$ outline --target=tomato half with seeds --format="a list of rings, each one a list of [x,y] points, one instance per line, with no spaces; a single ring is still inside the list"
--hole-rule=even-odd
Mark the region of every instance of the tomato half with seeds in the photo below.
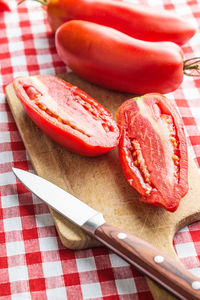
[[[39,76],[19,77],[15,79],[13,84],[16,94],[22,103],[26,112],[39,128],[43,130],[48,136],[61,145],[72,151],[82,155],[91,156],[96,156],[104,153],[116,147],[119,141],[119,129],[110,112],[99,103],[77,87],[57,77],[48,75],[37,75]]]
[[[140,97],[127,100],[120,106],[117,112],[117,122],[121,129],[121,136],[119,144],[119,155],[123,171],[128,181],[141,195],[141,201],[142,201],[154,206],[161,206],[173,213],[178,207],[180,200],[188,191],[188,162],[187,145],[182,120],[175,106],[165,97],[159,94],[152,93]]]

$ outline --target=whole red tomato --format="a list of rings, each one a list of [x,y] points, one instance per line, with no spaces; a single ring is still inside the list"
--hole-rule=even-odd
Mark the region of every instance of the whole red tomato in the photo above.
[[[116,147],[119,141],[119,129],[110,112],[106,110],[103,106],[88,95],[76,87],[54,76],[46,75],[37,75],[39,76],[19,77],[14,80],[14,89],[26,112],[39,128],[43,130],[48,136],[61,145],[72,151],[82,155],[91,156],[96,156],[104,153]]]
[[[67,21],[72,20],[83,20],[92,22],[107,26],[118,30],[137,39],[148,41],[171,41],[181,45],[185,43],[194,35],[196,30],[193,24],[169,11],[150,7],[139,4],[121,1],[101,0],[49,0],[47,4],[47,15],[49,23],[54,32],[61,25]]]
[[[86,79],[101,86],[115,90],[129,92],[137,94],[143,94],[151,92],[167,93],[175,90],[181,84],[183,77],[183,53],[180,47],[174,43],[168,42],[148,42],[135,39],[112,28],[89,22],[83,21],[75,20],[67,22],[60,26],[56,33],[56,45],[57,51],[61,59],[75,72]]]
[[[119,152],[122,168],[127,179],[130,185],[134,187],[141,195],[141,201],[146,202],[154,206],[162,206],[167,210],[173,212],[177,209],[181,198],[188,192],[188,160],[186,139],[182,120],[173,104],[168,99],[161,95],[157,94],[148,94],[141,97],[131,99],[124,102],[119,108],[117,114],[117,122],[120,127],[122,132],[119,144]]]

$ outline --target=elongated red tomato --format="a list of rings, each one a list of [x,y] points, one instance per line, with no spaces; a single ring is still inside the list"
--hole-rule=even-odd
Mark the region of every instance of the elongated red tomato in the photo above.
[[[94,156],[102,154],[114,148],[118,144],[119,138],[119,129],[111,114],[103,106],[88,95],[76,87],[54,76],[42,75],[26,77],[19,77],[14,80],[14,88],[17,95],[22,103],[25,110],[29,116],[48,136],[61,145],[79,154],[89,156]]]
[[[164,96],[157,94],[147,94],[141,97],[131,99],[124,102],[119,108],[117,114],[117,120],[122,132],[119,145],[119,155],[123,171],[128,181],[141,195],[141,201],[146,202],[154,206],[162,206],[169,211],[174,212],[177,208],[181,199],[188,192],[188,162],[187,147],[182,120],[174,106]]]
[[[72,20],[83,20],[92,22],[114,28],[126,34],[138,39],[148,41],[171,41],[181,45],[187,42],[195,33],[195,26],[191,23],[169,11],[165,10],[161,10],[138,4],[119,1],[101,0],[50,0],[47,5],[47,12],[48,20],[54,32],[61,25],[67,21]]]
[[[114,29],[90,22],[80,21],[69,21],[62,25],[56,32],[56,45],[57,51],[61,59],[75,72],[84,78],[92,82],[107,88],[138,94],[143,94],[151,92],[167,93],[176,89],[182,81],[183,77],[183,52],[179,46],[170,42],[148,42],[137,40]]]

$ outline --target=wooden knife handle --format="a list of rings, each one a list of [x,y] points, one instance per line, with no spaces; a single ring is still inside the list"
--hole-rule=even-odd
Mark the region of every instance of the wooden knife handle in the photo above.
[[[142,272],[163,286],[181,299],[188,300],[200,300],[200,280],[185,269],[183,265],[160,251],[148,243],[132,235],[122,231],[106,223],[96,229],[95,234],[95,238],[111,249],[131,264],[138,268]]]

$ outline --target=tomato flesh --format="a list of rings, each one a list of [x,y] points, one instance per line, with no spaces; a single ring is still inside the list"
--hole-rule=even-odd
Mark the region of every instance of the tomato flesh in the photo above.
[[[117,121],[122,131],[119,147],[119,154],[123,170],[128,181],[142,195],[141,200],[155,206],[162,206],[166,209],[172,212],[176,210],[182,197],[188,192],[188,165],[187,146],[182,121],[174,106],[168,102],[166,98],[158,94],[147,94],[139,98],[128,100],[122,104],[117,113]]]
[[[113,119],[111,114],[103,106],[88,95],[76,87],[54,76],[42,75],[37,76],[15,78],[14,83],[14,88],[25,109],[25,110],[30,117],[45,133],[58,143],[72,151],[83,155],[94,156],[102,154],[112,149],[118,144],[119,138],[119,130],[116,123]]]

